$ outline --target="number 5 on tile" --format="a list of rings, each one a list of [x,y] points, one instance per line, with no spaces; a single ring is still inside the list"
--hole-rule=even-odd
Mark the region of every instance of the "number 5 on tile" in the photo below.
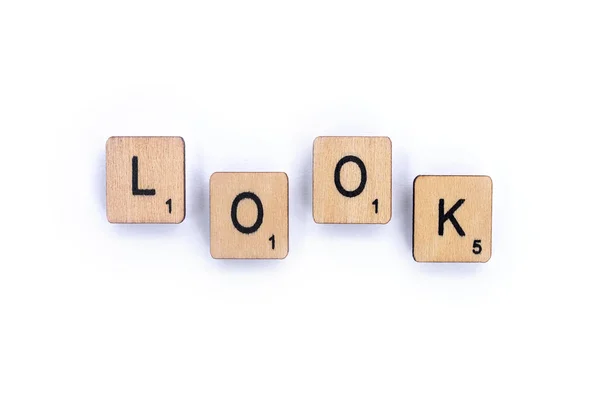
[[[492,180],[487,176],[418,176],[414,182],[413,233],[413,258],[419,262],[486,262],[491,258],[492,235]]]

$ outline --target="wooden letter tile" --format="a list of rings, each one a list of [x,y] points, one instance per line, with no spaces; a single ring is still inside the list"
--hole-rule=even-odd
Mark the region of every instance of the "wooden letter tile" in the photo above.
[[[110,223],[181,223],[185,217],[185,181],[184,142],[181,137],[110,137],[106,144],[106,199],[107,217]]]
[[[313,151],[313,219],[318,223],[344,224],[348,223],[365,224],[387,224],[391,218],[392,186],[392,161],[391,140],[387,137],[317,137],[314,142]]]
[[[213,258],[222,259],[284,259],[288,253],[288,176],[284,173],[248,173],[225,172],[213,174],[210,179],[210,250]]]
[[[487,176],[418,176],[414,182],[413,233],[413,258],[419,262],[486,262],[491,258],[492,236],[492,179]]]

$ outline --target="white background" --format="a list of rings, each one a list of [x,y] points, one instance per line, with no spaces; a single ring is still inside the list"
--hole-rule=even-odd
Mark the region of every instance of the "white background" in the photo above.
[[[600,14],[597,1],[432,1],[380,3],[374,1],[228,2],[74,1],[34,2],[3,0],[0,6],[0,151],[2,190],[0,200],[0,399],[228,399],[543,398],[599,398],[600,298],[597,136],[600,132]],[[187,141],[187,219],[179,226],[114,226],[105,217],[105,141],[111,135],[180,135]],[[311,143],[317,135],[388,135],[393,141],[393,218],[385,226],[331,226],[314,224],[311,214]],[[411,257],[412,180],[417,174],[489,174],[494,180],[493,256],[488,264],[417,264]],[[290,179],[290,254],[284,261],[218,261],[209,257],[208,178],[213,171],[286,171]]]

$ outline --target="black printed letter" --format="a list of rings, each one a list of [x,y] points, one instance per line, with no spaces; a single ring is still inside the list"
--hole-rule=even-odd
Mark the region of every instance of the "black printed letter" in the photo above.
[[[444,231],[444,225],[445,221],[450,220],[450,221],[460,236],[465,236],[465,233],[454,216],[454,212],[465,202],[465,199],[459,199],[451,208],[447,213],[444,213],[444,199],[439,199],[439,215],[438,234],[443,237]]]
[[[135,197],[135,195],[150,196],[154,196],[156,193],[155,189],[138,189],[138,157],[133,155],[132,162],[132,192]]]
[[[263,220],[264,212],[262,203],[259,197],[255,194],[251,192],[244,192],[237,195],[234,200],[232,204],[231,211],[231,217],[234,227],[240,232],[246,234],[250,234],[255,232],[259,229],[262,224]],[[237,217],[237,211],[239,203],[245,199],[249,199],[255,202],[258,212],[256,221],[254,225],[250,227],[246,227],[240,224]]]
[[[343,196],[351,198],[360,195],[364,189],[366,185],[367,179],[367,173],[365,165],[361,159],[355,156],[350,155],[344,157],[337,163],[334,174],[334,182],[337,189]],[[341,170],[344,164],[349,162],[354,162],[359,167],[361,174],[361,178],[359,186],[353,191],[348,191],[342,186],[341,181]]]

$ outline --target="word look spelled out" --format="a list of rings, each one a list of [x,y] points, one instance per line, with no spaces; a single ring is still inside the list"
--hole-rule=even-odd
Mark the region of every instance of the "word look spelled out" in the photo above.
[[[392,143],[388,137],[316,137],[313,148],[313,220],[320,224],[387,224],[392,218]],[[287,256],[289,247],[289,181],[285,172],[216,172],[210,178],[210,254],[217,259],[282,259]],[[422,175],[415,178],[413,186],[413,258],[419,262],[486,262],[491,258],[492,238],[492,179],[487,176]],[[182,137],[110,137],[106,145],[106,209],[108,221],[112,223],[181,223],[185,217],[185,143]]]

